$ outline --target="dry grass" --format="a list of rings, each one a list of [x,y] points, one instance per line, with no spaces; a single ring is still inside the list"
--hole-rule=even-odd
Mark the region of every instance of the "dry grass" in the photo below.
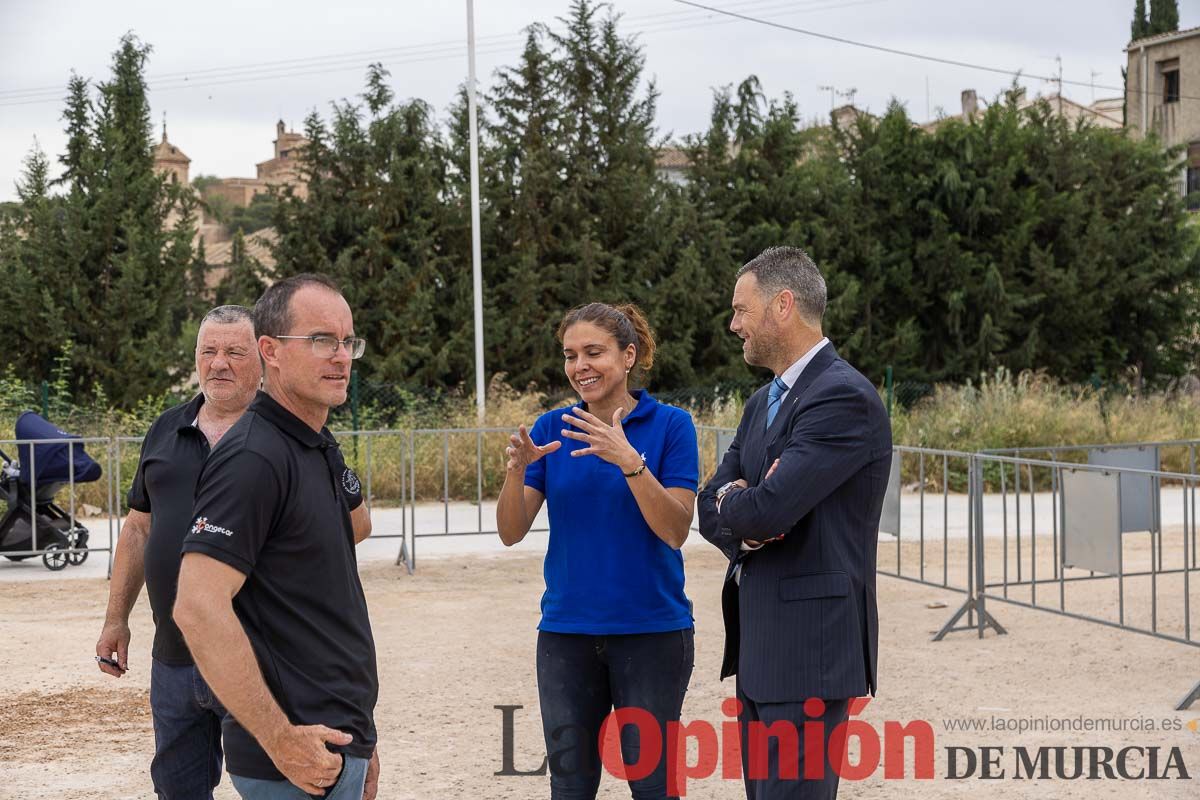
[[[1190,396],[1172,393],[1115,395],[1084,387],[1065,385],[1037,373],[1000,373],[963,386],[943,386],[910,409],[897,408],[892,419],[894,440],[897,444],[973,452],[986,449],[1108,442],[1166,441],[1194,437],[1200,429],[1200,404]],[[502,482],[505,433],[475,433],[478,423],[472,396],[452,396],[434,405],[419,405],[392,420],[388,433],[342,438],[348,460],[366,481],[369,471],[372,495],[385,505],[413,495],[419,500],[495,498]],[[519,391],[496,379],[489,388],[487,414],[482,427],[512,430],[521,424],[531,424],[547,407],[547,395],[533,391]],[[742,412],[742,401],[731,399],[692,412],[700,429],[701,473],[705,478],[715,469],[716,435],[709,428],[735,428]],[[110,412],[73,430],[86,436],[141,435],[154,408],[148,406],[130,413]],[[138,445],[126,442],[118,448],[122,491],[127,489],[137,463]],[[1163,450],[1163,467],[1174,472],[1189,470],[1188,448],[1170,448]],[[106,507],[106,482],[81,486],[76,501]],[[378,414],[369,409],[361,416],[363,427],[380,427]],[[916,461],[905,461],[905,483],[916,481]],[[951,475],[951,486],[961,490],[966,480],[960,469]],[[12,419],[0,420],[0,435],[11,435]],[[482,482],[477,481],[477,463],[483,458]],[[93,457],[104,457],[101,447],[92,445]]]

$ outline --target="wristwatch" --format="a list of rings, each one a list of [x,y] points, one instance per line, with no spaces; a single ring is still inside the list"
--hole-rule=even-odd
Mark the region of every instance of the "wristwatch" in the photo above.
[[[726,494],[734,488],[741,488],[736,481],[730,481],[720,487],[716,493],[716,498],[719,503]]]

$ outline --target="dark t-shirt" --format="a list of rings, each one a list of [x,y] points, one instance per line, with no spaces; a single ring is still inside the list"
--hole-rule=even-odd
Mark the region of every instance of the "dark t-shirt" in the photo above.
[[[292,724],[321,724],[352,734],[352,744],[333,750],[369,759],[377,742],[373,714],[378,692],[375,651],[364,593],[358,575],[347,493],[358,495],[358,480],[345,464],[336,442],[326,429],[316,432],[261,391],[243,416],[214,448],[198,480],[192,524],[182,549],[212,557],[246,574],[246,580],[232,603],[252,647],[267,686]],[[228,772],[241,776],[269,780],[283,779],[267,755],[249,733],[230,714],[222,725]]]
[[[145,582],[155,624],[152,654],[154,659],[173,666],[188,666],[195,663],[171,614],[176,595],[182,544],[192,522],[196,484],[210,448],[207,438],[195,425],[204,401],[203,393],[190,401],[167,410],[155,420],[144,438],[138,465],[127,499],[128,507],[151,515],[151,527],[144,553]],[[351,471],[343,483],[343,490],[351,511],[362,502],[360,483]]]
[[[193,661],[180,632],[171,616],[176,594],[182,543],[191,523],[196,482],[210,449],[206,436],[193,424],[204,401],[202,394],[192,400],[167,410],[154,421],[144,439],[139,462],[127,500],[130,508],[151,514],[151,527],[144,553],[145,581],[155,624],[152,654],[156,660],[175,666],[190,666]]]

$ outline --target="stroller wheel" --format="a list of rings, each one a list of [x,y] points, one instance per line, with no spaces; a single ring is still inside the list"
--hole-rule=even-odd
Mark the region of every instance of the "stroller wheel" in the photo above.
[[[69,554],[69,563],[74,566],[82,565],[88,558],[89,552],[87,548],[88,534],[87,529],[81,526],[77,526],[71,533],[68,538],[71,549],[81,550],[78,552]]]
[[[61,544],[56,543],[52,543],[46,546],[42,559],[45,567],[51,571],[59,571],[65,568],[69,564],[70,554],[63,552],[58,552],[64,549]]]

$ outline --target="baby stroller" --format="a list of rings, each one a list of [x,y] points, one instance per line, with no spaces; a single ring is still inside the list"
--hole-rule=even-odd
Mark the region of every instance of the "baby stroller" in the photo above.
[[[0,498],[6,502],[7,509],[0,518],[0,554],[13,561],[22,561],[32,555],[7,555],[37,549],[46,551],[42,557],[45,567],[53,572],[63,569],[69,564],[80,565],[87,559],[88,530],[77,522],[73,525],[69,514],[54,502],[54,495],[73,478],[75,483],[94,482],[101,477],[101,466],[87,455],[82,444],[70,445],[64,442],[30,445],[29,441],[81,438],[62,431],[34,412],[26,411],[18,418],[15,428],[17,440],[26,442],[17,446],[18,459],[14,462],[0,449]],[[36,513],[36,543],[33,521]]]

